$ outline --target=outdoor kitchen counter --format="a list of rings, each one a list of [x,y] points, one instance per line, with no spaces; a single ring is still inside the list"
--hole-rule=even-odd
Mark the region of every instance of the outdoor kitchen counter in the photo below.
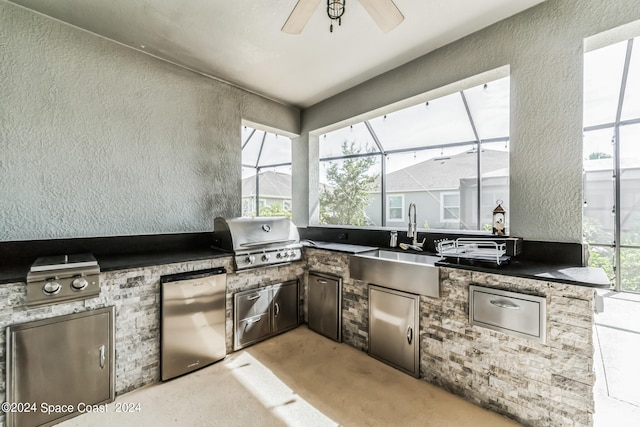
[[[379,248],[377,247],[365,246],[359,245],[338,243],[318,241],[304,240],[300,242],[304,245],[304,247],[314,248],[327,250],[337,252],[347,253],[352,254],[356,254],[369,251],[376,250]]]
[[[112,255],[100,257],[96,256],[99,265],[102,271],[109,271],[122,270],[132,268],[146,267],[169,264],[218,258],[223,257],[232,257],[234,253],[218,249],[199,249],[197,250],[175,251],[155,253],[140,253],[132,254]]]
[[[435,264],[436,266],[453,268],[518,277],[596,288],[609,288],[611,284],[609,279],[603,269],[599,268],[564,265],[558,265],[520,260],[514,258],[507,264],[499,266],[494,266],[479,262],[456,263],[443,260]],[[356,254],[377,249],[376,247],[317,241],[302,241],[303,245],[307,247],[352,254]],[[438,256],[434,253],[422,252],[420,253],[431,256]],[[386,250],[401,250],[384,248]]]
[[[597,288],[607,288],[611,287],[611,283],[605,272],[602,268],[544,264],[513,259],[508,264],[499,266],[488,266],[481,263],[469,264],[450,262],[445,260],[435,263],[436,266],[460,269],[511,276],[573,285]]]
[[[232,257],[233,253],[227,251],[216,249],[195,249],[193,250],[181,250],[157,252],[126,253],[120,254],[112,254],[103,256],[95,255],[102,272],[120,270],[169,264],[210,259],[225,257]],[[26,278],[31,266],[32,265],[18,265],[0,266],[0,284],[4,284],[20,282],[26,282]]]

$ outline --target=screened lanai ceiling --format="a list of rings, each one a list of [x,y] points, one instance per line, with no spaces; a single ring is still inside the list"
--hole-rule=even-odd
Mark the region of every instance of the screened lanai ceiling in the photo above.
[[[298,0],[189,0],[8,0],[13,3],[117,42],[131,48],[284,103],[305,108],[447,44],[538,4],[544,0],[393,0],[406,19],[388,34],[380,29],[358,1],[349,1],[340,26],[330,33],[326,7],[318,6],[300,35],[284,34],[281,29]]]
[[[445,155],[444,147],[453,145],[466,149],[473,149],[473,145],[479,141],[491,143],[508,141],[509,129],[509,77],[505,77],[452,94],[425,102],[330,132],[320,137],[320,157],[324,159],[337,158],[344,155],[342,144],[354,142],[360,153],[383,153],[389,155],[416,152],[430,148],[443,147],[441,150],[428,150],[430,157]],[[402,161],[397,167],[402,167]]]
[[[343,142],[354,143],[358,153],[383,153],[389,155],[389,170],[396,170],[423,160],[449,154],[454,155],[473,147],[480,139],[484,144],[500,143],[506,151],[509,132],[509,76],[452,94],[389,113],[330,132],[320,137],[320,159],[340,158],[344,156]],[[243,169],[275,168],[291,163],[291,146],[289,138],[243,125],[242,134]],[[402,155],[413,152],[413,160]],[[455,146],[454,152],[448,146]],[[248,170],[245,175],[252,173]]]
[[[620,146],[620,160],[627,164],[640,164],[640,36],[635,38],[619,42],[585,54],[584,79],[584,142],[583,147],[585,161],[598,159],[593,156],[607,156],[612,168],[617,125],[619,130],[618,139],[625,142]]]
[[[275,167],[291,164],[291,139],[287,137],[270,132],[253,128],[248,126],[243,126],[241,130],[242,152],[242,167],[248,169],[255,169],[267,167]]]

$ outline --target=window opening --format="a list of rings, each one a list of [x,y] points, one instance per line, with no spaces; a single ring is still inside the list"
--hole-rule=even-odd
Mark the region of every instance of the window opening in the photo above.
[[[508,202],[509,150],[509,76],[478,86],[392,112],[321,135],[320,140],[320,223],[347,225],[390,225],[398,222],[397,214],[405,212],[409,202],[416,202],[419,226],[426,228],[484,229],[484,223],[491,224],[491,215],[496,199],[494,194],[501,194],[499,198]],[[348,215],[338,215],[343,208],[363,213],[356,220]],[[337,200],[338,192],[350,196],[349,200]],[[402,210],[396,205],[400,194],[404,195]],[[452,201],[453,193],[457,199],[456,204],[442,205]],[[352,187],[347,184],[359,182],[364,185]],[[338,174],[348,178],[336,180]]]
[[[405,217],[404,206],[404,195],[387,195],[387,220],[390,222],[400,222],[404,221]]]
[[[442,222],[458,222],[460,217],[460,193],[442,193],[441,196],[441,214],[440,212]]]
[[[640,50],[638,46],[640,39],[636,37],[585,54],[584,81],[583,200],[583,229],[584,239],[590,246],[589,265],[604,268],[618,291],[640,292],[640,199],[637,195],[640,191],[640,99]]]
[[[247,126],[243,126],[241,130],[242,150],[242,216],[285,216],[291,218],[292,187],[291,170],[291,138]]]

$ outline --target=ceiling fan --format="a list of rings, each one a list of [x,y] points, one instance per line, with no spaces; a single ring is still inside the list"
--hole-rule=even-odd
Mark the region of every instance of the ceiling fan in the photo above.
[[[404,17],[392,0],[359,0],[361,4],[381,29],[385,33],[390,31],[403,21]],[[298,0],[298,1],[281,30],[283,32],[291,34],[300,34],[302,30],[319,4],[321,0]],[[341,18],[345,9],[345,0],[327,0],[327,14],[331,20],[330,31],[333,32],[333,22],[337,21],[339,26],[341,23]]]

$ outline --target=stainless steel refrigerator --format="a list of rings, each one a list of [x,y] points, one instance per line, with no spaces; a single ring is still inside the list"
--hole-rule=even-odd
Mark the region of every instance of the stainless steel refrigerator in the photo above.
[[[201,368],[223,359],[226,355],[225,323],[226,271],[223,267],[165,276],[161,276],[161,380],[165,381]]]

